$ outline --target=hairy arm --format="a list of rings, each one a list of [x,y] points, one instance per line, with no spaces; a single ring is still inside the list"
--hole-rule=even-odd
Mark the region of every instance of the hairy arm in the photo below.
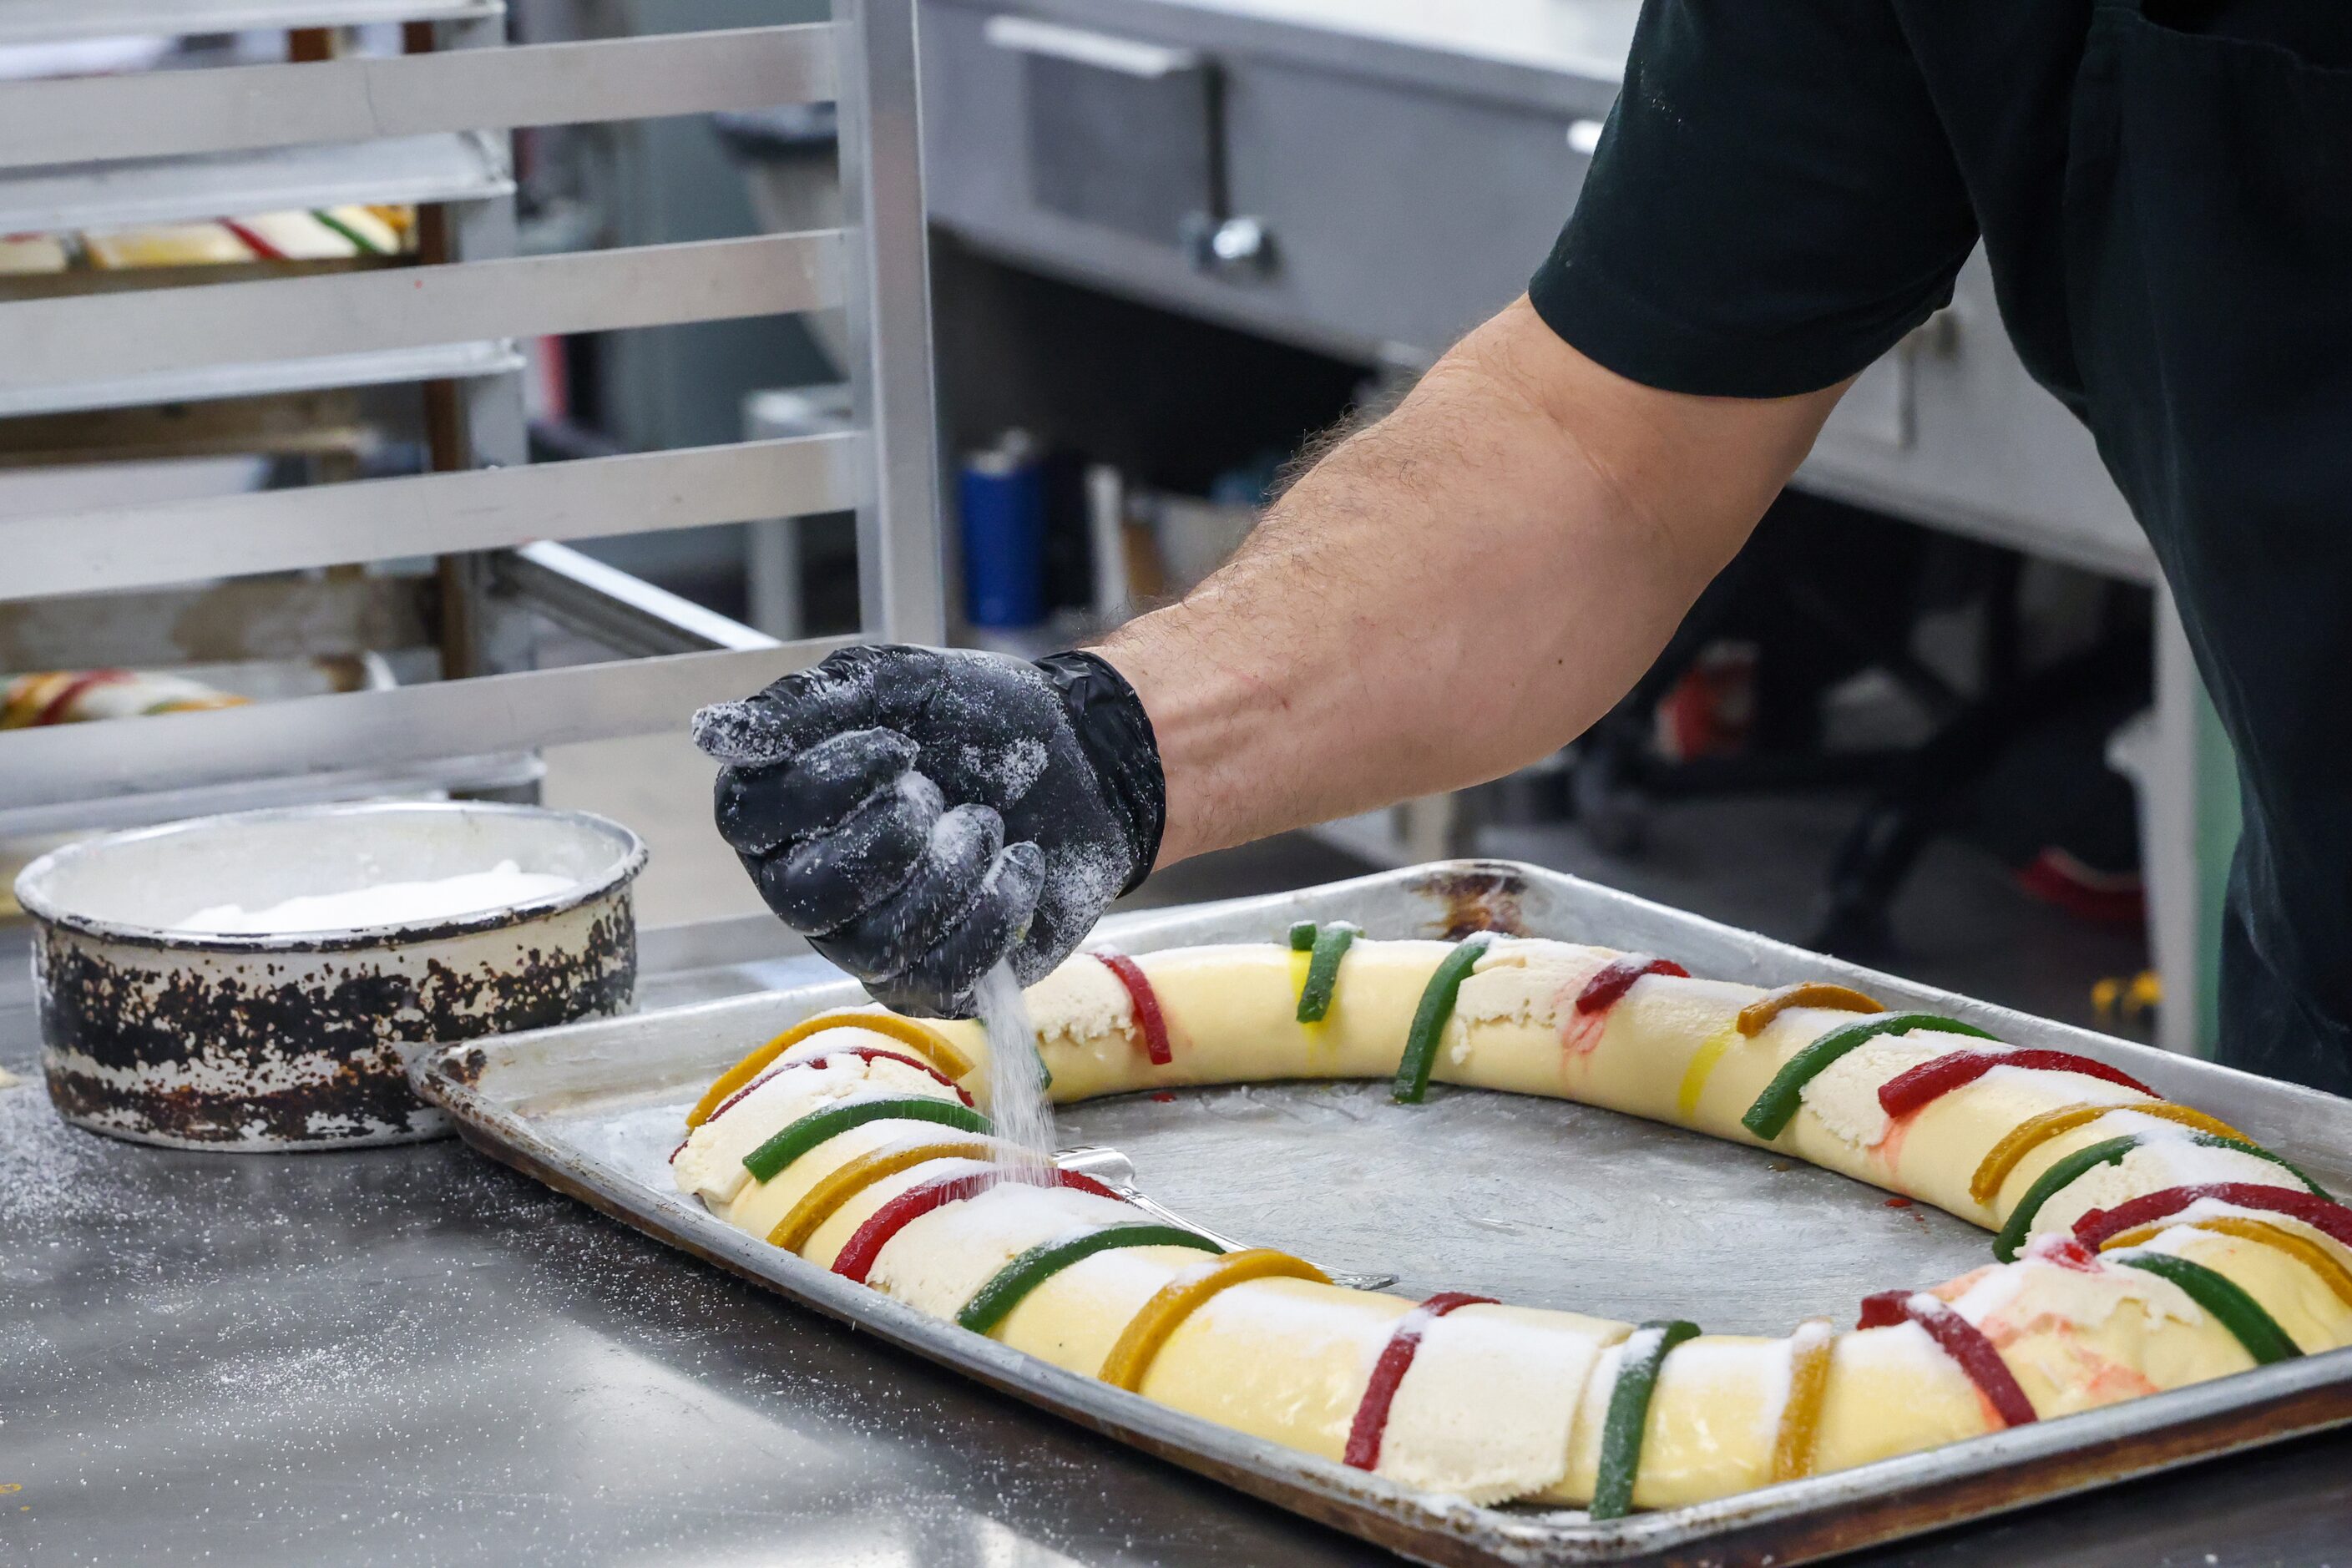
[[[1649,389],[1607,371],[1559,340],[1522,299],[1469,335],[1435,365],[1393,413],[1337,446],[1270,510],[1242,552],[1182,602],[1129,624],[1097,649],[1134,685],[1152,722],[1167,781],[1168,818],[1159,864],[1391,802],[1495,778],[1558,749],[1603,714],[1652,662],[1707,581],[1729,561],[1807,450],[1843,386],[1782,400],[1699,397]]]

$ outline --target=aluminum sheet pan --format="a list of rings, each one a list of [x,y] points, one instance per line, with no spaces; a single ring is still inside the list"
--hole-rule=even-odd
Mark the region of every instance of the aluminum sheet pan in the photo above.
[[[1484,1507],[1407,1489],[1175,1412],[919,1313],[724,1225],[673,1189],[665,1163],[688,1107],[715,1075],[760,1040],[813,1013],[861,999],[847,981],[423,1051],[413,1065],[417,1084],[479,1149],[683,1249],[1030,1403],[1409,1557],[1438,1564],[1795,1563],[2352,1421],[2352,1350],[2296,1360],[2204,1384],[1710,1503],[1598,1524],[1578,1510]],[[1060,1141],[1124,1149],[1154,1197],[1205,1225],[1343,1268],[1397,1272],[1405,1293],[1456,1289],[1628,1319],[1686,1315],[1716,1331],[1782,1332],[1807,1313],[1847,1314],[1868,1290],[1941,1279],[1989,1259],[1986,1233],[1924,1206],[1889,1207],[1883,1193],[1795,1161],[1580,1105],[1475,1090],[1444,1090],[1418,1110],[1390,1105],[1382,1084],[1299,1083],[1181,1090],[1171,1103],[1140,1094],[1060,1108]],[[1945,1011],[2017,1044],[2063,1047],[2105,1060],[2251,1132],[2331,1184],[2352,1187],[2352,1103],[1923,987],[1535,867],[1459,860],[1276,896],[1118,918],[1103,929],[1129,951],[1277,936],[1293,919],[1352,919],[1375,937],[1445,936],[1485,928],[1656,952],[1703,975],[1773,985],[1812,977],[1849,982],[1894,1005]]]

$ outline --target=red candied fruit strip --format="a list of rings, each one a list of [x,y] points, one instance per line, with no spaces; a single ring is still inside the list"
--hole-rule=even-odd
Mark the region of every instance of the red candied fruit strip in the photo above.
[[[130,671],[110,668],[86,672],[76,677],[56,693],[32,722],[37,727],[54,726],[65,723],[65,716],[83,694],[100,687],[124,683],[133,679]]]
[[[1070,1188],[1122,1202],[1118,1194],[1083,1173],[1055,1169],[1043,1173],[994,1168],[954,1176],[942,1177],[911,1186],[887,1201],[856,1231],[836,1258],[832,1271],[862,1285],[882,1248],[909,1222],[952,1203],[967,1200],[1001,1183]]]
[[[705,1122],[712,1121],[781,1070],[818,1064],[836,1056],[854,1056],[869,1062],[884,1058],[916,1068],[953,1090],[967,1108],[975,1107],[971,1095],[934,1067],[913,1057],[880,1047],[836,1047],[817,1056],[784,1063],[761,1073],[714,1107]],[[681,1140],[667,1157],[671,1164],[691,1140]]]
[[[291,260],[287,252],[248,225],[234,219],[218,219],[219,225],[255,253],[257,258],[264,260]]]
[[[2033,1069],[2075,1072],[2161,1099],[2150,1087],[2112,1067],[2072,1053],[2044,1048],[2022,1048],[1998,1053],[1965,1049],[1940,1056],[1895,1077],[1878,1090],[1883,1111],[1890,1117],[1900,1117],[1971,1082],[1997,1066],[2006,1065]]]
[[[1897,1289],[1875,1293],[1864,1299],[1856,1327],[1864,1330],[1895,1326],[1906,1321],[1917,1323],[1960,1368],[2008,1427],[2029,1424],[2037,1419],[2033,1407],[1990,1340],[1948,1304],[1922,1293]]]
[[[1172,1053],[1163,1014],[1154,990],[1140,966],[1133,959],[1115,952],[1098,952],[1095,955],[1113,973],[1129,994],[1148,1058],[1154,1065],[1165,1066],[1172,1063]]]
[[[1674,962],[1647,954],[1634,953],[1612,961],[1595,974],[1577,998],[1574,1010],[1580,1016],[1606,1010],[1621,999],[1639,978],[1654,973],[1688,978],[1688,971]]]
[[[1416,1357],[1420,1340],[1430,1323],[1459,1308],[1477,1304],[1493,1304],[1495,1299],[1460,1292],[1441,1292],[1424,1300],[1401,1319],[1380,1356],[1354,1417],[1342,1459],[1347,1466],[1369,1471],[1376,1468],[1393,1397]]]
[[[2210,1198],[2241,1207],[2283,1214],[2309,1225],[2344,1246],[2352,1248],[2352,1209],[2305,1191],[2247,1183],[2217,1183],[2174,1187],[2137,1196],[2110,1209],[2093,1208],[2074,1222],[2074,1239],[2094,1250],[2114,1237],[2177,1214],[2200,1199]]]

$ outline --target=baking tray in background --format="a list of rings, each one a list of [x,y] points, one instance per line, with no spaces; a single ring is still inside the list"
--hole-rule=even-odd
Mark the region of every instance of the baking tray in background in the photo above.
[[[478,793],[529,786],[545,774],[544,763],[535,754],[446,760],[415,766],[260,779],[62,805],[0,808],[0,928],[29,925],[12,891],[16,874],[43,854],[100,832],[251,809],[373,798],[445,798],[459,788]],[[138,664],[140,672],[182,677],[257,703],[269,703],[331,694],[388,689],[396,684],[394,669],[381,654],[370,651],[296,658],[219,660],[184,664]],[[0,685],[16,672],[0,670]],[[135,717],[105,722],[140,722]]]
[[[759,1042],[806,1016],[863,998],[846,981],[421,1051],[412,1075],[482,1151],[678,1247],[985,1384],[1244,1491],[1423,1562],[1446,1564],[1796,1563],[2352,1421],[2352,1351],[2343,1351],[1716,1502],[1596,1524],[1579,1510],[1485,1507],[1423,1493],[1174,1412],[921,1314],[728,1226],[673,1189],[666,1163],[688,1108],[716,1074]],[[1284,1083],[1180,1091],[1173,1104],[1135,1094],[1058,1109],[1060,1142],[1124,1149],[1152,1196],[1198,1223],[1337,1268],[1398,1273],[1400,1294],[1454,1289],[1631,1320],[1687,1316],[1712,1331],[1781,1333],[1811,1312],[1846,1317],[1869,1290],[1937,1281],[1989,1260],[1987,1234],[1925,1206],[1888,1208],[1884,1193],[1790,1159],[1580,1105],[1482,1091],[1447,1089],[1418,1110],[1390,1105],[1383,1084]],[[1452,936],[1486,928],[1657,952],[1706,976],[1773,985],[1807,978],[1848,982],[1895,1005],[1942,1010],[2016,1044],[2066,1048],[2108,1061],[2263,1140],[2332,1184],[2352,1185],[2352,1103],[1923,987],[1535,867],[1463,860],[1410,868],[1292,893],[1114,918],[1102,931],[1130,952],[1212,942],[1277,940],[1293,919],[1353,920],[1374,937]]]

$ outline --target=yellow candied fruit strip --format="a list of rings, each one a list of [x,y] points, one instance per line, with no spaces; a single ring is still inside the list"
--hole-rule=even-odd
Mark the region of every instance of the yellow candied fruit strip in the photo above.
[[[1179,1275],[1145,1301],[1109,1351],[1097,1375],[1100,1380],[1129,1392],[1139,1392],[1151,1363],[1168,1339],[1193,1311],[1224,1289],[1257,1279],[1298,1279],[1328,1285],[1329,1279],[1313,1265],[1274,1248],[1247,1248],[1212,1258]]]
[[[2347,1307],[2352,1307],[2352,1271],[2319,1245],[2273,1224],[2248,1216],[2217,1215],[2186,1223],[2188,1227],[2270,1246],[2294,1258],[2313,1271]],[[2122,1233],[2102,1244],[2101,1251],[2144,1245],[2179,1222],[2166,1220]]]
[[[992,1159],[999,1148],[992,1139],[935,1140],[869,1151],[840,1165],[812,1187],[772,1230],[767,1238],[772,1246],[796,1252],[824,1222],[845,1203],[874,1184],[919,1164],[947,1158]]]
[[[1702,1044],[1690,1061],[1680,1084],[1677,1095],[1677,1113],[1686,1121],[1695,1115],[1706,1084],[1721,1058],[1742,1036],[1740,1028],[1735,1024],[1716,1032]]]
[[[5,710],[0,710],[0,729],[30,728],[38,716],[73,678],[68,672],[43,672],[21,677],[9,689],[10,694]]]
[[[248,699],[226,693],[209,694],[165,700],[142,710],[142,716],[161,716],[173,713],[222,710],[250,704]]]
[[[1859,991],[1832,983],[1807,982],[1779,987],[1744,1007],[1738,1016],[1737,1026],[1740,1034],[1752,1038],[1770,1025],[1782,1012],[1793,1007],[1808,1007],[1868,1014],[1886,1011],[1883,1004]]]
[[[1832,1331],[1823,1331],[1792,1345],[1789,1393],[1777,1426],[1770,1458],[1769,1480],[1775,1483],[1805,1478],[1812,1473],[1814,1451],[1832,1366],[1836,1334]],[[1828,1319],[1814,1319],[1825,1331],[1830,1329]]]
[[[974,1064],[942,1036],[912,1020],[882,1012],[828,1013],[793,1026],[754,1050],[719,1077],[686,1117],[688,1128],[699,1126],[718,1106],[785,1052],[820,1032],[841,1027],[863,1028],[895,1040],[952,1080],[960,1080],[972,1071]]]
[[[1969,1194],[1978,1203],[1991,1204],[2010,1174],[2028,1153],[2043,1142],[2081,1127],[2112,1111],[2125,1110],[2243,1142],[2252,1142],[2245,1134],[2210,1116],[2190,1108],[2159,1101],[2123,1104],[2075,1105],[2043,1113],[2018,1125],[1988,1152],[1970,1179]]]

